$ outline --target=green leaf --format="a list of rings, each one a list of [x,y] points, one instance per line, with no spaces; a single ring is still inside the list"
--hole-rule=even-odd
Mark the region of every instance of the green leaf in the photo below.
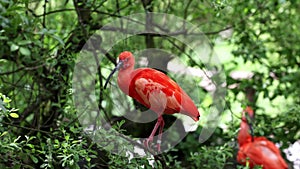
[[[32,149],[34,149],[34,145],[32,144],[28,144],[26,145]]]
[[[8,40],[8,37],[4,36],[0,36],[0,40]]]
[[[32,43],[32,41],[30,40],[22,40],[18,42],[18,45],[22,46],[23,45],[27,45]]]
[[[65,45],[62,39],[59,37],[55,35],[53,35],[51,36],[55,39],[63,46]]]
[[[38,163],[38,158],[36,158],[36,157],[31,155],[30,157],[31,159],[35,164]]]
[[[3,97],[3,102],[6,103],[6,104],[11,102],[11,99],[10,98],[5,96],[4,94]]]
[[[6,131],[4,132],[0,135],[0,137],[1,137],[7,134],[9,132]]]
[[[31,55],[31,51],[29,49],[24,47],[20,47],[20,49],[19,50],[22,55],[29,56]]]
[[[13,118],[19,118],[19,115],[16,113],[10,113],[9,115]]]
[[[65,137],[66,141],[68,141],[70,137],[70,135],[66,135]]]
[[[19,46],[15,44],[12,44],[10,47],[11,52],[15,51],[19,49]]]

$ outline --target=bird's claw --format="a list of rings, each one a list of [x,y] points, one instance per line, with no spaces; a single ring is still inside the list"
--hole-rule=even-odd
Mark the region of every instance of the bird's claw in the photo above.
[[[145,139],[143,143],[144,143],[144,145],[147,149],[151,148],[149,146],[149,144],[151,144],[153,140],[149,138]]]
[[[144,145],[147,150],[152,151],[154,150],[151,148],[151,144],[153,143],[153,139],[152,138],[148,138],[144,140]],[[156,146],[158,152],[162,151],[161,150],[161,147],[160,146],[161,142],[162,141],[158,140]]]

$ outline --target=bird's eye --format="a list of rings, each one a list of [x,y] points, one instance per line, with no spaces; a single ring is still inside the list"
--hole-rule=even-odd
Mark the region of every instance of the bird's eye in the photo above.
[[[118,64],[121,60],[123,63],[128,62],[129,58],[121,59],[117,58],[117,62]]]

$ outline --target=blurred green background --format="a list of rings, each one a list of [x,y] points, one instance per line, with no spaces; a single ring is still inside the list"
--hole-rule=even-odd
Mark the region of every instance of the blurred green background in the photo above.
[[[300,139],[300,68],[300,0],[272,0],[268,1],[258,0],[251,0],[247,2],[220,0],[189,0],[182,2],[171,0],[164,1],[146,0],[61,0],[44,1],[28,0],[0,0],[0,140],[0,168],[202,168],[247,168],[238,164],[235,159],[238,148],[236,139],[239,127],[241,113],[247,104],[251,104],[256,111],[254,134],[258,136],[264,136],[279,145],[283,156],[291,168],[299,168],[300,164],[294,163],[295,157],[300,157],[299,152],[292,152],[293,156],[288,156],[283,151]],[[108,23],[127,15],[148,12],[159,12],[177,16],[199,27],[207,37],[211,47],[216,53],[221,63],[220,69],[226,75],[226,95],[224,99],[225,107],[221,114],[221,121],[212,136],[201,145],[197,140],[203,125],[200,121],[198,129],[189,133],[184,140],[170,151],[151,158],[138,158],[130,159],[111,153],[91,140],[83,131],[84,129],[79,122],[73,100],[72,80],[75,63],[89,37]],[[96,81],[97,101],[104,104],[100,108],[100,113],[105,114],[114,128],[121,133],[138,137],[148,136],[154,124],[145,124],[142,128],[114,112],[114,102],[109,96],[109,91],[102,88],[104,83],[116,60],[119,53],[125,50],[135,52],[149,48],[163,49],[177,56],[182,63],[191,70],[203,69],[202,63],[198,61],[188,47],[173,38],[159,37],[152,34],[140,34],[122,41],[106,54],[104,59],[100,63]],[[213,103],[213,99],[205,85],[200,85],[204,79],[194,76],[194,83],[183,80],[180,84],[183,88],[196,90],[187,93],[195,92],[199,95],[193,97],[204,119]],[[256,90],[254,103],[249,103],[245,96],[245,87],[250,87]],[[166,126],[174,121],[174,117],[170,116],[166,118]],[[118,136],[106,139],[118,141]],[[169,72],[176,82],[176,76]],[[101,37],[98,45],[101,47]],[[117,83],[112,80],[112,86]],[[107,31],[119,31],[112,29]]]

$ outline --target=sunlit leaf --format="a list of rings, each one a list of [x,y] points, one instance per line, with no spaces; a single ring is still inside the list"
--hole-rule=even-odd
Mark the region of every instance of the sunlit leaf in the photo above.
[[[9,132],[6,131],[4,132],[0,135],[0,137],[1,137],[7,134]]]
[[[16,113],[10,113],[9,115],[13,118],[19,118],[19,115]]]
[[[38,164],[38,158],[34,157],[36,156],[30,155],[31,160],[36,164],[37,162]]]
[[[29,56],[31,55],[31,53],[29,49],[24,47],[20,47],[20,49],[19,50],[22,55]]]
[[[27,45],[32,43],[32,41],[30,40],[22,40],[18,42],[18,45],[22,46],[23,45]]]
[[[15,44],[12,44],[10,47],[10,49],[12,52],[18,50],[19,48],[19,46]]]

